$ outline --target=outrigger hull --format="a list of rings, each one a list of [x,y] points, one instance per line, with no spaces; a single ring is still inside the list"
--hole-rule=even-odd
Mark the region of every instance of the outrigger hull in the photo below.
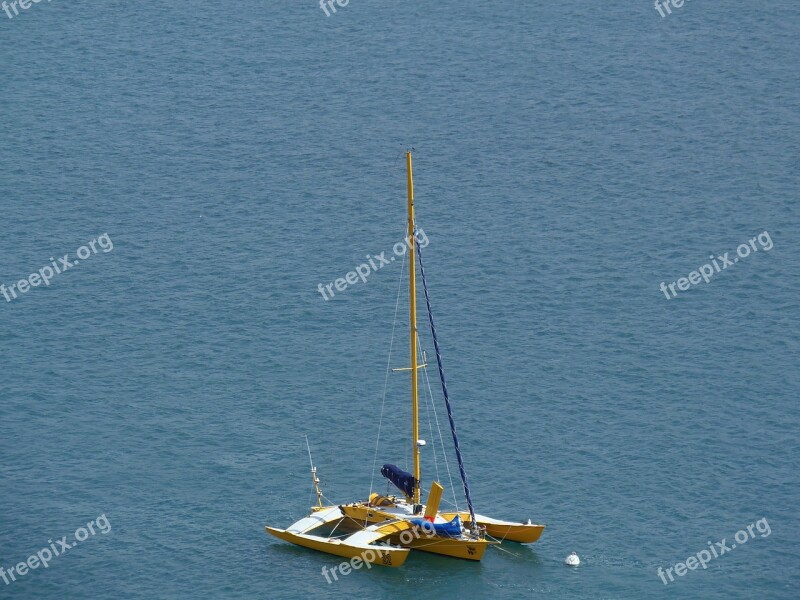
[[[357,558],[366,563],[395,567],[401,566],[405,561],[409,552],[407,548],[385,545],[377,546],[376,543],[386,542],[391,536],[410,528],[410,524],[401,521],[384,523],[366,527],[342,539],[315,535],[311,533],[319,528],[339,525],[345,517],[339,506],[315,508],[309,516],[298,521],[285,530],[266,526],[265,531],[278,538],[300,546],[350,559]]]
[[[501,541],[509,541],[526,544],[536,542],[540,537],[545,529],[545,525],[535,524],[515,523],[484,516],[476,513],[476,518],[478,526],[485,529],[487,534]],[[470,517],[469,513],[440,513],[444,518],[450,520],[457,515],[464,521],[466,526],[471,526]]]
[[[480,561],[488,547],[496,542],[482,538],[466,537],[449,537],[430,534],[411,524],[410,518],[419,518],[420,515],[403,514],[402,509],[392,510],[382,510],[363,503],[354,503],[339,507],[344,514],[355,522],[367,524],[372,523],[381,523],[391,519],[400,519],[404,522],[409,523],[408,528],[416,531],[417,535],[394,535],[389,539],[392,544],[416,550],[469,560]],[[445,515],[439,514],[440,520]]]
[[[494,543],[484,539],[468,540],[463,540],[435,536],[437,537],[414,539],[407,546],[413,550],[422,551],[467,560],[480,561],[489,545]]]
[[[304,547],[349,559],[357,558],[366,563],[374,564],[392,567],[401,567],[409,554],[409,549],[397,547],[379,546],[364,544],[349,543],[345,541],[306,534],[294,533],[289,531],[266,526],[265,530],[274,536],[285,541]]]
[[[540,524],[511,522],[476,514],[476,520],[479,527],[485,530],[486,534],[500,541],[511,541],[519,543],[534,543],[539,539],[546,526]],[[388,518],[396,517],[396,513],[384,511],[368,505],[357,503],[342,506],[341,510],[349,517],[357,521],[368,523],[376,523]],[[471,528],[471,518],[468,512],[443,512],[438,514],[443,520],[450,521],[457,516],[462,520],[467,528]],[[412,548],[435,552],[440,548],[450,545],[432,545],[428,547],[421,544],[422,548],[411,544]],[[462,558],[477,560],[484,553],[481,551],[475,554],[470,553]]]

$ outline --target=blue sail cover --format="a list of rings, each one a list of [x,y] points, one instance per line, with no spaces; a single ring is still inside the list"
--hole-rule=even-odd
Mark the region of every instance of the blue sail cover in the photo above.
[[[457,514],[452,521],[440,524],[431,523],[431,522],[424,519],[412,519],[411,522],[416,525],[422,528],[427,532],[432,532],[441,537],[460,537],[462,531],[462,527],[460,518]]]
[[[416,481],[413,475],[400,469],[399,467],[391,464],[384,464],[381,470],[381,474],[387,478],[405,494],[405,495],[410,497],[414,495],[414,490]]]

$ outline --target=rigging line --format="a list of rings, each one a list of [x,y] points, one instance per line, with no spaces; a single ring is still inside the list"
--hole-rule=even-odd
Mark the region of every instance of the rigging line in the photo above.
[[[436,422],[438,434],[449,482],[451,491],[453,495],[453,505],[459,510],[457,498],[455,492],[455,487],[453,483],[451,472],[449,468],[449,462],[447,458],[447,454],[444,443],[435,403],[433,399],[432,389],[427,370],[425,368],[424,373],[428,390],[431,400],[431,406],[433,410],[435,422]],[[434,459],[436,458],[435,449],[435,439],[431,431],[432,442],[434,450]],[[437,478],[438,476],[438,464],[437,466]],[[429,418],[429,427],[430,425],[430,416]]]
[[[403,467],[407,472],[412,470],[409,466],[408,454],[409,452],[409,445],[405,443],[402,446],[404,450],[403,463]],[[408,412],[403,415],[403,419],[406,423],[410,422],[413,414],[413,406],[407,404],[408,408]],[[410,268],[407,278],[406,294],[410,297],[411,281],[411,272]],[[415,443],[412,439],[411,449],[412,457],[415,449]],[[409,332],[411,325],[411,318],[409,313],[408,319],[409,327]],[[403,235],[403,239],[406,239],[407,233],[407,229],[405,229]],[[404,268],[406,262],[404,258],[401,261]],[[409,432],[409,437],[412,437],[412,432]],[[417,267],[413,264],[414,269]]]
[[[304,435],[307,447],[310,463],[311,468],[313,469],[313,462],[311,454],[310,447],[307,434]]]
[[[307,434],[304,434],[308,452],[311,467],[312,471],[312,475],[316,478],[316,474],[314,472],[313,459],[312,461],[310,447]],[[316,482],[312,486],[312,490],[309,495],[309,503],[313,502],[312,498],[316,491]]]
[[[493,544],[489,547],[491,547],[499,551],[507,553],[515,557],[519,558],[521,556],[518,554],[516,554],[504,548],[500,547],[500,544]],[[497,539],[490,536],[489,537],[487,533],[487,537],[488,537],[495,540]]]
[[[510,532],[511,531],[507,529],[505,535],[500,539],[490,535],[487,532],[486,536],[502,544],[503,543]]]
[[[405,269],[405,261],[401,261],[401,271],[399,277],[395,311],[393,321],[389,352],[387,363],[382,401],[380,414],[378,434],[376,442],[370,486],[370,495],[372,494],[380,440],[382,425],[382,420],[384,413],[389,375],[391,371],[391,358],[396,326],[400,300],[400,294],[402,289],[403,273]]]
[[[434,419],[437,425],[437,430],[441,448],[442,454],[444,460],[451,492],[453,496],[453,505],[460,513],[460,509],[455,491],[456,489],[453,483],[451,471],[449,468],[449,461],[447,457],[447,452],[444,443],[435,403],[433,399],[432,389],[427,369],[423,369],[430,400],[430,405],[433,409]],[[435,465],[437,473],[437,478],[439,477],[438,464],[436,457],[435,443],[435,439],[431,431],[432,444],[433,448]],[[422,352],[422,344],[421,340],[422,336],[418,335],[417,338],[419,348]],[[416,238],[416,233],[417,227],[415,221],[414,226],[414,243],[418,245]],[[431,425],[429,412],[428,411],[429,429]]]
[[[433,435],[432,425],[430,413],[430,407],[433,402],[433,397],[429,382],[428,385],[429,394],[425,398],[426,402],[425,406],[427,419],[429,424],[429,429],[432,446],[434,466],[436,474],[436,481],[441,481],[438,465],[438,459],[436,453],[436,448],[435,439]],[[417,336],[417,344],[418,352],[421,356],[422,362],[421,364],[425,364],[425,352],[422,347],[420,336]],[[427,369],[423,369],[426,379],[428,379],[427,373]]]
[[[336,524],[327,537],[331,538],[335,537],[334,534],[338,528],[345,520],[346,519],[342,519]],[[343,537],[347,534],[340,534],[340,537]]]
[[[473,530],[477,530],[478,526],[472,502],[466,471],[460,449],[453,415],[446,384],[440,350],[436,334],[425,276],[420,244],[415,237],[415,242],[420,269],[430,326],[437,362],[443,394],[446,406],[458,464],[471,520]]]
[[[341,521],[335,526],[333,531],[346,520],[352,521],[360,527],[365,529],[367,525],[366,519],[364,523],[362,523],[345,514],[340,507],[340,512],[342,512],[343,517]],[[332,506],[337,506],[341,507],[343,505],[337,505],[329,498],[322,493],[322,497]],[[350,534],[343,534],[346,535],[352,535]],[[331,537],[330,535],[326,537]]]
[[[342,522],[347,521],[351,521],[357,525],[359,527],[363,529],[367,527],[369,523],[365,520],[363,523],[347,515],[344,515],[342,521]]]
[[[501,540],[500,541],[499,539],[500,543],[504,542],[507,536],[510,532],[510,529],[507,529],[505,534]]]

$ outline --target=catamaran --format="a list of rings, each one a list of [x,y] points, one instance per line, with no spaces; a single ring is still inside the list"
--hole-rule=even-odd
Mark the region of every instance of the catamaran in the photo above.
[[[411,447],[413,459],[413,472],[407,472],[393,464],[383,464],[380,473],[402,492],[402,496],[387,494],[370,493],[368,499],[344,504],[326,505],[309,447],[312,479],[317,501],[310,514],[284,529],[266,526],[267,532],[280,539],[305,547],[350,559],[357,558],[366,563],[397,567],[403,565],[411,549],[475,561],[480,561],[489,546],[507,541],[530,544],[538,540],[545,525],[496,519],[475,512],[453,417],[453,412],[445,379],[440,348],[436,334],[415,219],[412,156],[410,150],[406,155],[408,221],[407,225],[410,346],[410,366],[392,370],[409,372],[411,383]],[[440,509],[444,487],[437,481],[433,481],[424,503],[422,497],[420,452],[427,444],[420,436],[419,413],[419,371],[427,367],[425,354],[421,348],[417,326],[417,264],[422,281],[429,325],[437,362],[438,372],[460,474],[467,511],[461,511],[456,503],[453,510]]]

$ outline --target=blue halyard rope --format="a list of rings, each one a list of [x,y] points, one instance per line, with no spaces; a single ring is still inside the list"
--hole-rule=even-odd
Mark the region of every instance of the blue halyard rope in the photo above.
[[[441,383],[456,453],[461,477],[470,514],[473,530],[477,530],[477,523],[471,499],[471,496],[466,473],[460,448],[445,379],[441,355],[433,319],[432,312],[425,276],[423,262],[419,242],[416,238],[416,229],[415,229],[414,236],[420,268],[421,275],[429,320]]]

